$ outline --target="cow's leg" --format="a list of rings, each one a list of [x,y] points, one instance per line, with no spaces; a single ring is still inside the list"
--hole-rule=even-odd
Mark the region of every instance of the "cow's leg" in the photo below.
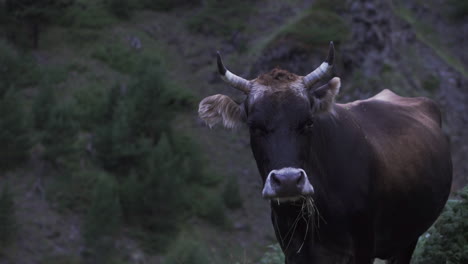
[[[412,256],[418,240],[416,239],[417,240],[413,242],[404,250],[403,250],[397,255],[389,259],[386,263],[389,264],[410,264]]]

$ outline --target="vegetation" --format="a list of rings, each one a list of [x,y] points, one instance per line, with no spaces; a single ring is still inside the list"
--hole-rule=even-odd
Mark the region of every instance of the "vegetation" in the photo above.
[[[237,179],[234,177],[229,177],[226,182],[223,191],[222,196],[224,200],[225,205],[229,208],[232,209],[238,209],[238,208],[242,207],[242,198],[240,194],[239,185]]]
[[[230,37],[229,36],[245,29],[246,25],[246,18],[253,12],[252,1],[242,0],[238,1],[220,0],[207,0],[200,11],[190,19],[188,21],[188,25],[189,29],[195,32],[211,35],[222,36]]]
[[[270,49],[282,44],[284,40],[291,40],[306,48],[312,49],[323,46],[327,47],[329,42],[332,40],[337,44],[346,41],[350,36],[350,30],[348,25],[342,17],[341,13],[346,7],[343,1],[339,1],[335,0],[331,1],[320,0],[315,2],[310,8],[304,10],[274,31],[254,48],[250,52],[250,54],[257,54],[266,49]]]
[[[10,190],[8,185],[4,185],[4,186],[0,194],[0,248],[1,246],[0,255],[3,251],[10,243],[14,239],[17,229],[15,213],[15,205],[13,200],[13,196]]]
[[[396,1],[391,5],[394,13],[406,22],[413,27],[416,37],[423,43],[427,45],[444,61],[454,69],[463,75],[464,77],[468,77],[468,71],[463,63],[459,59],[458,57],[453,55],[447,48],[442,41],[444,38],[439,35],[432,27],[427,24],[422,22],[407,8],[400,2]]]
[[[35,69],[32,65],[30,58],[20,55],[14,51],[11,46],[0,40],[0,60],[2,63],[0,67],[0,113],[2,113],[0,117],[0,144],[2,147],[0,151],[0,171],[2,171],[14,168],[22,162],[27,159],[31,141],[29,137],[30,129],[27,113],[22,104],[22,100],[19,94],[21,89],[36,82],[34,74]],[[31,66],[31,72],[27,69]]]
[[[121,214],[121,209],[119,197],[118,186],[113,177],[104,173],[100,173],[95,176],[96,180],[94,189],[92,195],[90,207],[85,218],[84,230],[83,234],[85,242],[88,247],[89,258],[93,260],[92,263],[106,263],[111,257],[114,250],[114,246],[115,237],[119,230],[122,221]]]
[[[91,58],[107,65],[109,70],[125,77],[123,82],[111,84],[94,80],[87,86],[77,90],[64,93],[59,87],[68,81],[69,75],[67,71],[75,68],[74,64],[63,68],[39,67],[26,52],[16,53],[16,48],[0,41],[0,58],[6,67],[0,67],[0,109],[3,114],[0,119],[0,141],[3,147],[0,153],[2,170],[18,165],[27,158],[33,144],[43,162],[54,165],[49,173],[53,176],[46,187],[47,197],[62,212],[72,211],[84,215],[84,240],[87,247],[86,256],[92,262],[103,262],[110,261],[114,246],[113,242],[124,226],[150,250],[164,250],[176,236],[185,219],[196,216],[220,225],[224,224],[224,206],[216,187],[220,178],[206,171],[195,144],[190,138],[173,130],[172,121],[175,115],[193,105],[193,98],[168,80],[161,64],[160,55],[136,53],[121,43],[102,45],[91,53]],[[118,1],[105,1],[94,4],[83,0],[74,2],[55,22],[78,29],[87,27],[92,28],[100,23],[92,25],[79,23],[82,13],[80,3],[91,8],[89,12],[103,12],[103,7],[113,10],[116,16],[122,15],[115,10]],[[22,89],[33,87],[36,92],[26,104],[18,104],[23,98]]]
[[[203,1],[199,0],[192,1],[188,0],[139,0],[139,5],[143,8],[147,8],[155,10],[164,11],[168,11],[173,9],[177,7],[186,6],[191,6],[200,4]]]
[[[457,20],[461,20],[467,17],[468,15],[468,2],[463,0],[451,0],[447,2],[450,9],[450,13],[453,18]]]
[[[31,144],[29,137],[30,130],[29,128],[26,114],[23,109],[21,104],[19,104],[19,97],[12,88],[0,97],[0,113],[3,113],[0,117],[0,145],[2,146],[0,152],[0,171],[11,169],[22,163],[28,157]]]
[[[468,263],[468,187],[465,187],[459,194],[460,200],[450,201],[447,204],[442,214],[434,225],[421,237],[413,258],[413,263],[417,264],[421,263],[428,264],[449,263],[447,264]]]
[[[41,75],[36,65],[31,57],[16,51],[14,47],[3,40],[0,39],[0,60],[2,63],[0,67],[0,79],[2,80],[0,83],[0,97],[2,97],[8,90],[13,89],[16,91],[30,86],[37,85],[41,79]]]
[[[187,238],[182,236],[182,237],[178,239],[172,248],[170,249],[164,262],[164,264],[177,264],[181,263],[188,264],[208,264],[213,263],[210,258],[209,252],[206,247],[203,243],[192,238]]]
[[[25,0],[6,0],[5,5],[6,15],[11,17],[11,21],[17,24],[22,23],[27,24],[33,37],[32,41],[34,49],[39,47],[39,39],[41,28],[44,24],[49,23],[57,16],[66,8],[72,4],[74,0],[47,0],[43,1]]]
[[[285,260],[284,254],[283,253],[279,244],[273,244],[275,245],[270,245],[264,255],[261,259],[259,263],[262,264],[283,264]]]
[[[299,19],[283,28],[276,36],[276,40],[287,38],[291,38],[307,45],[327,44],[331,39],[338,43],[339,43],[347,39],[349,30],[345,22],[338,14],[333,11],[313,7],[308,11]]]

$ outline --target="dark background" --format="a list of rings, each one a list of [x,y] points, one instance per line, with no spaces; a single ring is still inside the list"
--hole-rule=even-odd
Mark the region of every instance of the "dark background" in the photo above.
[[[454,170],[453,194],[443,218],[444,222],[423,237],[416,253],[413,263],[464,263],[468,258],[468,208],[465,196],[456,193],[468,183],[468,52],[468,4],[462,0],[365,1],[351,0],[279,1],[169,0],[0,0],[0,263],[199,263],[278,264],[281,258],[270,222],[268,203],[261,198],[261,181],[251,154],[245,127],[230,131],[221,128],[208,129],[197,116],[198,101],[219,92],[241,101],[244,95],[222,82],[215,69],[215,51],[221,51],[226,66],[233,72],[249,80],[277,66],[303,76],[315,69],[326,57],[329,41],[334,40],[336,64],[330,77],[337,76],[343,81],[338,103],[367,98],[387,87],[402,96],[425,96],[437,101],[443,112],[444,130],[451,141]]]

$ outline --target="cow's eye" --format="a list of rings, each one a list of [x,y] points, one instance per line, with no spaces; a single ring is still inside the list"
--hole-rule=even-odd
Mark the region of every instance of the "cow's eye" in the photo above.
[[[252,126],[251,129],[251,133],[258,136],[264,135],[268,133],[268,131],[266,127],[262,126]]]
[[[303,123],[303,124],[300,128],[301,132],[306,132],[310,131],[313,127],[314,123],[313,120],[308,120],[307,122]]]

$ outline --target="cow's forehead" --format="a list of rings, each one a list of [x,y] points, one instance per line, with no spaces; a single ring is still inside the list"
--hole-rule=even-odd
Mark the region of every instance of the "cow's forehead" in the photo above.
[[[309,113],[310,107],[310,101],[306,95],[306,91],[300,87],[296,87],[292,86],[287,89],[275,90],[270,87],[263,87],[259,86],[257,90],[253,90],[249,95],[248,100],[247,111],[249,114],[253,114],[257,117],[269,119],[276,115],[290,115],[288,114],[299,115],[303,112],[305,113]]]
[[[300,96],[305,96],[306,92],[304,88],[305,86],[303,81],[303,77],[279,68],[275,68],[269,72],[261,75],[252,81],[251,86],[251,91],[249,95],[250,103],[253,103],[259,99],[265,96],[270,96],[273,94],[283,93],[286,94],[292,92]]]
[[[251,88],[251,92],[249,94],[249,103],[254,103],[259,99],[268,96],[276,96],[287,95],[292,93],[298,96],[306,97],[306,90],[304,86],[302,78],[289,82],[283,83],[279,83],[275,85],[265,85],[258,81],[254,81]]]

